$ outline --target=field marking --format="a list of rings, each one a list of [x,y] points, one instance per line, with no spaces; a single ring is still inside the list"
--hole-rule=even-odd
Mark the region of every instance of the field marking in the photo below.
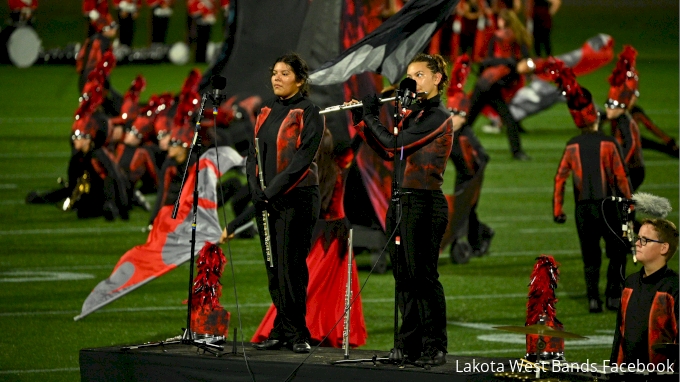
[[[0,189],[15,189],[17,188],[17,184],[0,184]]]
[[[127,308],[103,308],[94,312],[93,314],[104,313],[117,313],[134,312],[157,311],[163,311],[186,310],[186,306],[178,304],[177,306],[166,306]],[[519,298],[526,299],[527,293],[508,293],[506,294],[470,295],[462,295],[446,296],[446,301],[465,300]],[[79,314],[79,311],[71,310],[64,310],[60,311],[35,311],[13,312],[4,312],[0,313],[0,317],[40,316],[57,315],[68,315]],[[381,298],[377,299],[362,299],[362,304],[381,304],[394,302],[394,298]],[[264,302],[262,303],[248,303],[238,305],[242,308],[250,308],[269,307],[272,302]],[[558,293],[558,297],[573,296],[583,296],[583,293],[562,292],[564,293]],[[236,307],[232,302],[224,304],[225,309],[231,307]]]
[[[497,194],[520,193],[520,194],[537,193],[551,195],[554,191],[553,187],[498,187],[486,188],[482,187],[482,194]],[[678,189],[680,186],[678,183],[652,184],[645,184],[643,183],[641,191],[645,192],[652,190]]]
[[[62,174],[54,173],[22,173],[18,174],[0,174],[0,179],[14,180],[21,179],[37,179],[51,177],[55,178],[55,179],[59,177],[66,178],[66,175]]]
[[[57,368],[53,369],[38,369],[16,370],[6,370],[0,371],[0,375],[13,374],[19,374],[42,373],[65,372],[80,371],[80,368]]]
[[[85,273],[63,272],[33,271],[25,271],[11,270],[13,271],[0,272],[0,283],[7,282],[19,283],[20,282],[34,282],[57,281],[68,281],[92,279],[95,278],[95,275]]]
[[[49,158],[69,158],[71,155],[71,153],[67,151],[62,151],[58,152],[37,152],[39,153],[31,152],[24,152],[4,153],[0,153],[0,159],[26,159]]]
[[[0,118],[0,124],[11,123],[15,124],[38,123],[47,123],[54,122],[61,123],[72,122],[74,118],[70,117],[57,116],[59,117],[12,117]]]
[[[142,232],[143,227],[81,227],[79,228],[69,228],[47,229],[12,230],[0,231],[0,236],[32,235],[63,235],[72,234],[95,233],[131,232]]]

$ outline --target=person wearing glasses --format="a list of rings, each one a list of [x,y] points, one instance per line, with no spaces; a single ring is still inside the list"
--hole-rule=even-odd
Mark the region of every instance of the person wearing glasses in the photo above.
[[[658,365],[675,362],[677,371],[677,362],[679,299],[679,274],[666,266],[678,248],[678,230],[673,223],[665,219],[644,219],[635,242],[637,261],[643,265],[640,271],[632,274],[626,279],[621,297],[621,306],[618,313],[613,346],[610,360],[612,364],[637,363]],[[675,344],[675,355],[671,356],[658,347],[662,344]]]
[[[555,67],[550,71],[558,76],[554,80],[566,94],[568,108],[575,123],[582,133],[568,140],[555,176],[553,200],[553,217],[555,222],[561,224],[566,223],[566,215],[563,209],[565,188],[568,177],[572,174],[575,205],[575,220],[581,248],[590,313],[602,313],[602,303],[599,291],[599,281],[602,256],[600,241],[604,238],[606,253],[609,261],[605,294],[607,298],[607,309],[617,310],[626,266],[626,255],[629,251],[624,240],[608,227],[620,226],[618,203],[607,203],[603,201],[613,196],[631,199],[630,185],[620,147],[614,138],[599,131],[599,117],[592,101],[592,96],[588,90],[579,86],[571,69],[565,67],[563,62],[555,60]]]

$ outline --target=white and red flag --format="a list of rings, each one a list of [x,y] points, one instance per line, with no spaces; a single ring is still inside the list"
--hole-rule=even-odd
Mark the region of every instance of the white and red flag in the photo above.
[[[82,312],[73,319],[78,320],[113,301],[176,268],[191,258],[191,242],[193,193],[195,178],[194,166],[191,166],[180,197],[180,203],[176,219],[172,219],[173,204],[162,207],[155,219],[146,243],[135,247],[126,252],[115,266],[111,275],[97,285],[83,303]],[[196,221],[196,235],[195,256],[208,243],[218,243],[222,231],[217,214],[217,184],[221,175],[234,167],[244,165],[244,159],[232,147],[219,147],[219,154],[215,148],[208,149],[201,157],[199,162],[198,191],[199,197]],[[217,161],[219,155],[219,171]]]

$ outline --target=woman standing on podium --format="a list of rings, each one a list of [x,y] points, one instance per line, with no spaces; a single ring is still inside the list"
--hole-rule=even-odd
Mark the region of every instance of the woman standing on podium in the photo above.
[[[396,136],[379,121],[380,102],[374,94],[363,98],[363,108],[352,109],[357,131],[374,150],[386,160],[395,160],[396,187],[402,197],[393,199],[387,213],[386,230],[390,238],[388,244],[392,262],[398,306],[402,316],[402,324],[395,339],[395,347],[390,354],[391,361],[400,362],[405,356],[410,361],[423,365],[443,365],[446,361],[447,343],[445,298],[437,269],[440,243],[448,221],[447,202],[442,192],[443,175],[452,146],[453,136],[453,126],[451,114],[439,100],[448,80],[446,63],[441,55],[418,54],[407,68],[407,78],[401,83],[415,82],[415,88],[411,92],[423,95],[405,111]],[[347,104],[358,103],[354,99]]]
[[[306,294],[309,276],[306,261],[310,249],[312,232],[320,212],[320,198],[317,166],[314,160],[322,139],[324,124],[318,108],[306,98],[309,90],[308,79],[308,66],[298,54],[290,53],[276,59],[271,70],[271,82],[275,98],[264,104],[257,118],[254,137],[258,139],[251,144],[246,166],[247,176],[253,202],[257,211],[256,215],[263,252],[267,258],[266,240],[270,241],[271,261],[266,261],[269,291],[277,312],[273,327],[266,340],[252,345],[259,350],[277,349],[285,345],[298,353],[310,352],[310,332],[306,325]],[[269,232],[265,231],[263,211],[268,217]],[[260,172],[262,172],[265,188],[260,185]],[[258,162],[258,156],[261,161],[261,168]]]

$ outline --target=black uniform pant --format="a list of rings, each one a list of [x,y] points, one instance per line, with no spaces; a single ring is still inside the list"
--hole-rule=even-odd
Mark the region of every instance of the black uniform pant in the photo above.
[[[475,120],[482,109],[487,104],[497,111],[506,129],[511,151],[514,154],[522,151],[519,133],[520,129],[520,125],[513,117],[507,104],[501,94],[501,86],[497,83],[491,85],[488,89],[482,84],[480,85],[478,80],[478,85],[475,86],[472,96],[470,98],[470,109],[467,118],[467,124],[472,126]]]
[[[118,11],[119,31],[119,38],[120,44],[130,47],[132,46],[135,28],[133,14],[128,12],[122,12]]]
[[[439,280],[438,268],[439,248],[448,220],[448,209],[446,200],[440,190],[403,189],[406,193],[401,199],[401,208],[392,204],[387,213],[387,234],[391,234],[398,222],[398,230],[388,244],[393,268],[397,304],[402,316],[402,324],[395,342],[395,347],[401,349],[410,359],[417,359],[423,351],[430,356],[438,350],[447,352],[446,311],[446,304],[443,287]],[[395,240],[398,235],[400,244],[395,244]]]
[[[296,342],[310,339],[310,333],[306,325],[306,300],[309,275],[306,260],[310,250],[312,233],[320,212],[320,198],[318,186],[296,188],[284,195],[278,197],[267,206],[273,264],[272,268],[266,260],[265,233],[263,222],[262,211],[258,209],[256,216],[268,279],[269,292],[277,312],[269,338],[296,343]]]
[[[584,265],[584,270],[587,295],[589,299],[599,299],[599,280],[602,257],[600,242],[604,237],[606,255],[609,259],[607,274],[607,284],[605,292],[605,297],[620,298],[622,289],[622,285],[626,272],[626,255],[629,251],[629,244],[622,238],[620,212],[617,203],[604,201],[604,205],[601,200],[576,202],[575,217]],[[604,216],[601,209],[604,206]]]
[[[156,9],[160,9],[160,7],[154,7],[152,11],[152,17],[151,21],[152,27],[152,43],[160,43],[165,44],[166,40],[169,23],[169,17],[165,16],[157,16],[155,13]]]

